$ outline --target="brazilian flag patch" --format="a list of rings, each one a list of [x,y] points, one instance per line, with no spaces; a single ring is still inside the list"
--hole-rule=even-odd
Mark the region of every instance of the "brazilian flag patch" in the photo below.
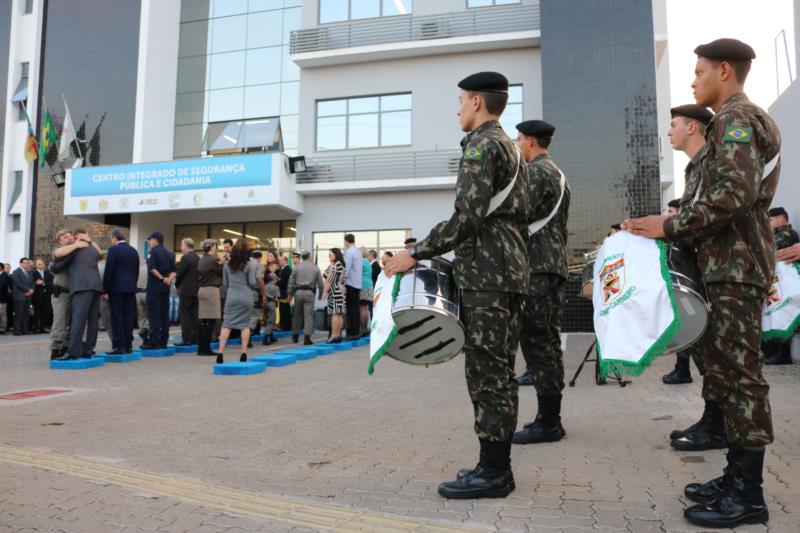
[[[729,142],[750,143],[752,136],[752,128],[732,125],[726,127],[725,133],[723,139],[724,142]]]
[[[470,146],[465,149],[464,155],[464,159],[471,160],[480,161],[483,159],[484,153],[479,147],[475,146]]]

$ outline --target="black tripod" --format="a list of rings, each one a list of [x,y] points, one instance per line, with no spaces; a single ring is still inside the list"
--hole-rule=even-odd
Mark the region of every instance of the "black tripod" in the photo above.
[[[597,342],[596,336],[595,338],[588,348],[584,357],[577,369],[573,377],[569,382],[569,387],[574,387],[577,379],[583,368],[587,362],[595,362],[595,381],[596,385],[605,385],[608,380],[616,381],[620,387],[624,387],[632,382],[628,380],[624,380],[617,370],[613,371],[614,376],[609,376],[606,378],[601,378],[599,371],[599,361],[596,348]],[[595,355],[594,359],[589,359],[593,351]]]

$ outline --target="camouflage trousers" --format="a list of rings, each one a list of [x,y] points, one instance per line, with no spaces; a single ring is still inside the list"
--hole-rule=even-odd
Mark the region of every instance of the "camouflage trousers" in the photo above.
[[[531,372],[533,384],[539,396],[559,395],[564,388],[564,369],[560,335],[566,289],[566,280],[555,274],[535,274],[531,276],[529,294],[526,298],[520,342],[527,369]]]
[[[724,414],[727,443],[735,448],[756,448],[765,446],[773,441],[773,432],[770,406],[768,397],[769,387],[762,374],[763,356],[760,349],[762,308],[766,290],[752,285],[729,283],[709,283],[705,288],[712,307],[707,330],[695,348],[703,355],[706,368],[703,395],[705,399],[718,405]]]
[[[475,432],[479,438],[497,442],[510,441],[517,424],[518,404],[518,388],[514,372],[516,352],[519,344],[520,322],[525,303],[523,295],[484,291],[463,291],[461,295],[462,304],[461,317],[466,331],[465,348],[465,371],[468,390],[474,408]]]

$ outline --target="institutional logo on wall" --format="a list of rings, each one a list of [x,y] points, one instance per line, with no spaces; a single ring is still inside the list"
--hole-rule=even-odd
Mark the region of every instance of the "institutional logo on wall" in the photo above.
[[[102,199],[98,204],[99,209],[102,211],[103,211],[107,210],[109,205],[107,200],[106,199]]]
[[[255,191],[252,189],[251,188],[248,192],[248,198],[250,199],[254,199],[255,197]]]
[[[601,284],[603,296],[603,303],[607,304],[612,302],[622,294],[625,284],[625,273],[624,256],[615,261],[604,266],[599,275],[599,280]]]
[[[79,208],[81,211],[85,211],[88,209],[89,203],[88,199],[81,199],[79,202]]]
[[[180,194],[178,193],[171,193],[168,197],[168,203],[169,207],[175,208],[180,206]]]
[[[202,196],[200,193],[196,193],[193,197],[193,201],[194,205],[198,207],[202,205]]]
[[[773,283],[766,296],[766,305],[768,308],[780,302],[783,298],[779,276],[776,273],[773,277]]]
[[[119,200],[119,205],[120,209],[127,209],[129,205],[129,201],[128,198],[124,197]]]

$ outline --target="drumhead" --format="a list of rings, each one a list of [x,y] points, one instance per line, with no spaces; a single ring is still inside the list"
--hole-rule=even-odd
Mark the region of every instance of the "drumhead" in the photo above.
[[[673,284],[673,292],[681,323],[681,327],[667,348],[667,353],[676,352],[687,348],[696,342],[702,335],[707,327],[708,319],[708,309],[704,298],[692,289],[684,285]]]
[[[414,307],[392,312],[398,331],[398,335],[385,354],[404,363],[418,365],[428,365],[446,362],[460,354],[464,345],[465,337],[462,325],[452,314],[433,308]]]

